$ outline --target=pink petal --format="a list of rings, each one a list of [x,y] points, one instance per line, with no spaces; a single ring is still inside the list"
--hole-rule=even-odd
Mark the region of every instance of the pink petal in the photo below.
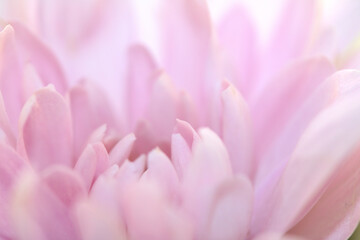
[[[16,234],[16,239],[80,239],[68,208],[64,204],[63,199],[59,199],[59,195],[50,188],[36,176],[33,173],[27,172],[20,178],[15,190],[14,199],[13,199],[11,208],[12,212],[13,224]],[[59,194],[65,189],[60,190]],[[73,180],[71,177],[69,181]]]
[[[254,238],[256,240],[306,240],[302,238],[297,236],[287,235],[284,236],[283,234],[274,233],[268,232],[270,233],[263,233],[259,235]]]
[[[147,169],[142,176],[141,180],[148,181],[152,181],[159,185],[163,190],[163,191],[167,193],[170,198],[176,199],[178,194],[179,186],[179,180],[176,172],[169,158],[159,149],[155,149],[148,154],[147,163]]]
[[[42,173],[41,180],[52,192],[65,206],[71,206],[79,199],[85,196],[85,188],[81,180],[80,176],[76,174],[73,170],[63,166],[59,165],[57,166],[53,166],[47,169]]]
[[[11,128],[10,122],[6,111],[2,95],[0,92],[0,128],[4,135],[5,141],[3,141],[13,147],[17,146],[16,145],[16,140],[13,132]]]
[[[297,1],[287,0],[284,8],[275,28],[265,56],[264,65],[265,69],[261,72],[268,76],[278,72],[285,64],[292,60],[305,54],[306,48],[310,42],[312,31],[315,25],[316,7],[315,1],[311,0]]]
[[[80,156],[74,168],[82,177],[85,184],[87,190],[90,189],[95,179],[110,166],[109,163],[109,157],[105,148],[102,143],[97,143],[93,144],[89,144]]]
[[[64,75],[63,71],[60,66],[54,54],[38,39],[29,32],[24,26],[17,22],[13,22],[12,25],[16,34],[15,33],[15,38],[17,45],[19,49],[19,56],[23,63],[30,62],[34,65],[44,85],[53,84],[58,91],[63,95],[67,89],[67,82]]]
[[[4,102],[13,130],[17,130],[16,125],[21,109],[23,101],[21,93],[21,80],[22,66],[19,60],[15,40],[15,36],[13,26],[7,25],[0,33],[0,59],[2,66],[0,73],[1,92],[3,95]]]
[[[177,93],[169,77],[165,74],[161,74],[156,82],[153,86],[149,106],[146,115],[151,125],[153,130],[156,134],[157,138],[161,141],[168,140],[170,137],[174,127],[177,114],[176,108],[177,104]]]
[[[20,170],[22,170],[24,163],[23,159],[12,149],[10,147],[0,143],[0,210],[1,214],[0,221],[0,236],[7,238],[12,238],[13,236],[8,207],[11,201],[12,187],[16,184],[14,184],[19,176]]]
[[[76,205],[74,211],[80,231],[83,240],[113,239],[126,239],[125,231],[125,227],[123,223],[119,217],[116,213],[112,212],[100,205],[88,200],[84,200]]]
[[[250,105],[254,122],[255,144],[259,147],[255,150],[260,167],[257,171],[257,182],[262,179],[279,165],[279,161],[284,157],[273,156],[265,158],[266,155],[271,148],[273,143],[281,133],[285,124],[293,117],[297,110],[311,94],[334,70],[331,64],[325,57],[312,57],[314,58],[305,59],[291,65],[272,80],[262,92],[260,97]],[[279,149],[279,151],[287,150],[291,152],[293,149]],[[288,141],[296,141],[296,136],[289,136],[295,138]]]
[[[358,221],[360,218],[360,187],[358,183],[359,179],[360,170],[358,170],[359,158],[359,149],[354,154],[344,161],[335,175],[332,179],[325,192],[305,217],[290,230],[290,233],[309,239],[325,239],[329,240],[344,239],[348,239],[354,231],[358,225]],[[318,223],[315,229],[313,226],[314,222]]]
[[[250,226],[250,221],[252,213],[252,205],[253,195],[252,186],[249,180],[245,177],[240,176],[234,179],[230,179],[221,184],[215,193],[209,218],[209,230],[207,239],[229,239],[227,240],[245,239]]]
[[[20,125],[20,134],[18,144],[18,148],[21,153],[28,157],[33,166],[37,169],[43,169],[54,164],[62,164],[68,166],[73,166],[72,139],[72,129],[70,111],[62,96],[55,91],[52,87],[46,87],[36,92],[26,103],[21,113],[19,127]]]
[[[255,224],[264,229],[271,229],[277,231],[286,231],[304,217],[304,216],[318,200],[334,178],[336,176],[346,182],[347,176],[350,180],[354,175],[345,173],[350,167],[358,165],[358,158],[350,156],[357,150],[360,143],[360,133],[356,124],[360,121],[360,109],[358,92],[354,92],[340,100],[319,114],[303,134],[290,161],[289,161],[279,182],[274,190],[271,198],[267,200],[268,211],[270,211],[270,217],[266,211],[262,211],[263,222],[259,221]],[[325,191],[325,202],[328,203],[339,200],[339,204],[344,204],[348,196],[343,196],[344,199],[331,195],[327,196]],[[340,188],[336,188],[342,193],[355,192],[350,186],[356,186],[346,184]],[[322,216],[326,216],[322,221],[333,221],[333,217],[326,207],[326,212],[321,211]],[[341,183],[335,182],[335,186]],[[336,190],[328,188],[329,191]],[[340,144],[338,139],[342,139]],[[271,222],[266,220],[271,218]],[[350,192],[347,187],[351,188]],[[286,191],[286,195],[282,194]]]
[[[175,127],[174,132],[171,139],[171,159],[175,169],[178,175],[179,179],[183,179],[184,172],[188,165],[192,157],[192,150],[193,142],[200,140],[199,136],[189,123],[185,122],[186,121],[177,120],[177,123]]]
[[[137,121],[142,117],[143,117],[151,95],[151,91],[152,87],[155,82],[157,73],[157,67],[152,57],[146,48],[140,45],[136,45],[129,48],[128,57],[128,70],[127,75],[128,93],[128,110],[130,118],[129,121],[130,129],[134,128]]]
[[[110,165],[117,164],[120,166],[129,156],[133,146],[136,139],[135,135],[132,133],[127,135],[118,142],[113,148],[110,153]]]
[[[140,178],[144,172],[146,167],[146,156],[141,154],[138,158],[133,161],[125,160],[116,175],[116,179],[119,183],[119,187],[122,191],[131,184],[137,182],[141,179]]]
[[[248,108],[246,103],[242,97],[233,86],[230,85],[227,89],[222,92],[223,111],[222,120],[222,137],[229,154],[233,169],[235,173],[242,173],[249,177],[253,176],[252,140],[252,128]]]
[[[251,91],[254,86],[256,78],[257,54],[257,39],[254,26],[246,10],[238,6],[234,6],[225,16],[220,23],[218,30],[218,34],[221,46],[224,50],[225,60],[225,68],[226,78],[233,82],[236,87],[247,97],[251,92]]]
[[[211,35],[211,30],[210,16],[208,10],[206,1],[177,0],[172,2],[164,1],[164,6],[160,20],[163,27],[162,36],[164,47],[164,61],[165,69],[174,81],[181,89],[186,89],[194,99],[198,107],[204,100],[203,82],[206,76],[210,45]]]
[[[136,240],[149,239],[149,240],[174,239],[191,239],[191,229],[187,222],[182,215],[169,205],[162,193],[154,185],[142,183],[140,184],[132,185],[128,190],[125,196],[125,203],[124,207],[125,219],[128,229],[129,238]],[[146,199],[146,204],[144,204],[144,199]]]
[[[80,84],[72,88],[69,93],[69,100],[71,108],[72,117],[73,121],[74,133],[75,155],[79,156],[85,146],[90,135],[93,131],[105,123],[110,128],[116,127],[114,116],[111,108],[107,100],[107,96],[95,85],[88,81],[82,81]]]
[[[231,164],[226,149],[221,140],[217,135],[210,130],[205,128],[200,130],[199,133],[201,140],[195,142],[193,149],[193,158],[189,164],[184,175],[183,184],[183,202],[185,210],[189,213],[194,223],[198,225],[195,235],[199,239],[206,232],[208,215],[211,197],[214,193],[217,186],[224,180],[232,176]]]

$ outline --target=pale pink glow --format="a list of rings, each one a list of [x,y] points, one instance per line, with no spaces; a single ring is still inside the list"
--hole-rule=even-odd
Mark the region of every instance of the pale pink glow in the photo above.
[[[360,31],[348,24],[357,20],[358,1],[285,0],[269,1],[169,0],[129,1],[105,0],[77,1],[5,0],[0,3],[0,239],[95,239],[170,239],[279,240],[314,239],[337,240],[350,238],[360,220],[360,70]]]

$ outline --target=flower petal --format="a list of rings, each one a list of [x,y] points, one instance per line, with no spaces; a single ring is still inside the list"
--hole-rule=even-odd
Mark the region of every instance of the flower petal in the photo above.
[[[70,111],[63,97],[59,94],[51,87],[46,87],[36,92],[26,103],[21,113],[20,120],[20,133],[18,145],[19,151],[29,159],[33,166],[37,169],[43,169],[53,164],[62,164],[68,166],[73,166],[72,137],[72,129]]]
[[[82,177],[85,184],[87,190],[90,189],[95,179],[110,166],[109,157],[105,148],[102,143],[96,143],[88,145],[80,156],[74,168]]]
[[[132,133],[131,133],[122,138],[112,149],[109,156],[110,160],[110,165],[117,164],[120,166],[122,165],[122,164],[129,156],[133,146],[136,139],[135,135]]]
[[[234,87],[230,85],[227,89],[222,92],[223,111],[222,118],[222,137],[229,154],[233,169],[235,173],[242,173],[249,177],[253,177],[252,148],[252,128],[248,109],[247,105],[242,97]]]
[[[257,39],[254,26],[246,10],[238,6],[234,6],[225,16],[220,23],[218,30],[218,34],[221,46],[224,50],[225,60],[225,68],[226,78],[233,82],[234,84],[246,97],[250,94],[255,83],[257,71],[256,70],[258,53],[257,52]]]
[[[71,109],[74,131],[75,156],[79,156],[82,151],[86,145],[88,139],[91,133],[96,129],[105,123],[110,128],[116,127],[114,116],[106,95],[95,85],[88,81],[82,81],[76,86],[72,88],[69,93],[69,100]]]
[[[152,57],[145,47],[140,45],[136,45],[129,48],[128,55],[128,67],[127,78],[128,90],[127,95],[129,120],[130,131],[134,128],[137,121],[143,116],[146,111],[146,107],[151,96],[151,91],[152,87],[155,82],[157,73],[157,67]]]
[[[267,217],[267,210],[257,209],[261,212],[263,221],[256,222],[257,225],[264,229],[271,229],[277,231],[286,231],[303,218],[322,195],[325,190],[332,191],[337,189],[330,189],[330,183],[334,176],[345,176],[350,166],[357,166],[359,163],[358,158],[351,157],[357,150],[360,144],[360,129],[356,126],[360,119],[360,100],[358,92],[356,90],[320,113],[314,120],[306,130],[302,136],[290,160],[285,168],[284,172],[266,205],[272,209],[270,216]],[[341,198],[330,194],[324,201],[329,202],[335,201],[339,199],[339,203],[344,204],[348,196]],[[322,214],[327,217],[323,221],[333,219],[327,209]],[[352,185],[346,185],[338,191],[347,191],[347,186],[354,186]],[[349,174],[345,177],[351,179],[355,175]],[[338,139],[342,139],[340,144]],[[286,191],[286,195],[282,194]]]
[[[245,239],[249,230],[252,211],[253,190],[250,182],[246,177],[240,176],[233,179],[230,179],[224,182],[220,185],[215,193],[209,218],[209,230],[207,239]]]

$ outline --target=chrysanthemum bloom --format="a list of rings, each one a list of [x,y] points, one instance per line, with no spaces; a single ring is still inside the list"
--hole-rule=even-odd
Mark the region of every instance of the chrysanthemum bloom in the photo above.
[[[148,48],[138,41],[142,40],[136,7],[128,1],[102,0],[86,1],[10,1],[3,6],[6,11],[0,29],[0,133],[0,239],[252,239],[263,240],[294,239],[348,239],[360,221],[360,126],[360,71],[341,69],[358,65],[356,34],[349,35],[346,46],[338,35],[342,29],[332,28],[321,21],[318,1],[287,1],[269,40],[261,41],[248,11],[241,7],[232,7],[219,23],[212,23],[206,1],[186,0],[163,1],[156,15],[160,19],[152,33],[159,44]]]

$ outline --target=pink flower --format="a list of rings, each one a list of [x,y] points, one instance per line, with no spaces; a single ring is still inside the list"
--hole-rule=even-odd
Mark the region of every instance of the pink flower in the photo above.
[[[6,15],[0,25],[0,237],[4,239],[256,239],[348,239],[360,221],[359,149],[360,141],[360,72],[344,67],[358,67],[359,51],[354,33],[340,38],[342,29],[331,29],[332,23],[342,23],[343,17],[329,17],[330,24],[320,18],[315,0],[287,1],[269,39],[263,40],[247,9],[239,6],[231,8],[218,23],[213,20],[205,1],[186,0],[162,1],[156,15],[160,19],[151,30],[152,35],[143,37],[139,5],[126,1],[96,0],[88,2],[59,1],[45,2],[28,0],[24,6],[15,1],[5,1]],[[355,3],[349,2],[344,11],[348,12]]]

